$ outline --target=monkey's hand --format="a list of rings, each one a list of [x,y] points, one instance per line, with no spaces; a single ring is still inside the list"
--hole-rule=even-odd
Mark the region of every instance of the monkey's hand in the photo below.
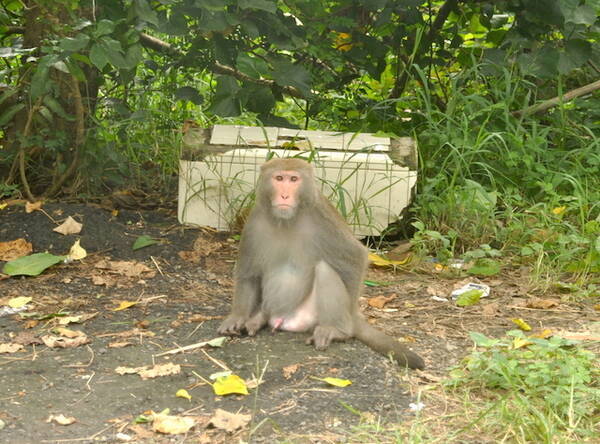
[[[247,318],[240,316],[232,314],[225,319],[221,324],[218,329],[218,334],[231,335],[240,335],[247,321]]]
[[[350,335],[346,335],[337,328],[332,326],[323,326],[319,325],[314,328],[313,335],[305,342],[308,344],[314,344],[317,350],[323,350],[327,348],[332,341],[342,341],[348,339]]]

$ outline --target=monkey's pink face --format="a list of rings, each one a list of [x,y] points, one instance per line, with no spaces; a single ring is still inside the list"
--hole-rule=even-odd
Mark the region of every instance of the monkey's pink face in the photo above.
[[[271,202],[273,210],[275,216],[284,219],[288,219],[294,216],[299,203],[300,188],[302,185],[302,176],[297,172],[292,170],[286,171],[275,171],[271,177],[271,183],[273,191]]]

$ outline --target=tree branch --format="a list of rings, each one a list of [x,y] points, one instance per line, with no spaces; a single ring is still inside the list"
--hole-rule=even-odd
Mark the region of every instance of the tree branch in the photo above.
[[[289,86],[282,87],[276,84],[276,82],[272,80],[262,79],[257,79],[249,76],[231,67],[215,61],[210,68],[214,73],[228,75],[244,82],[257,84],[263,86],[280,88],[284,93],[294,97],[304,99],[304,95],[296,88]],[[140,35],[140,41],[144,47],[173,56],[184,56],[184,53],[179,50],[168,43],[142,32]]]
[[[545,111],[561,103],[567,102],[573,99],[590,93],[596,90],[600,89],[600,79],[594,82],[575,89],[568,92],[561,96],[558,96],[522,110],[514,111],[512,114],[516,116],[524,116],[540,112]]]

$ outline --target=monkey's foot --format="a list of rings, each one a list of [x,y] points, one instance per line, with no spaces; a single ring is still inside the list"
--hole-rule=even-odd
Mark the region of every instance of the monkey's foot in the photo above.
[[[314,328],[313,335],[305,342],[308,344],[314,344],[317,350],[323,350],[327,348],[332,341],[343,341],[349,339],[350,336],[345,334],[335,327],[329,326],[318,326]]]
[[[229,316],[222,322],[218,329],[218,334],[233,335],[240,335],[244,327],[247,322],[246,318],[238,316]]]
[[[252,318],[245,322],[245,328],[249,336],[254,336],[265,324],[266,326],[267,321],[266,317],[262,311],[257,312]]]

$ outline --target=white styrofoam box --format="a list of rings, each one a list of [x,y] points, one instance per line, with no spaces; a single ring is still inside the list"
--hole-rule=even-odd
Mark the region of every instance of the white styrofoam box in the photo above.
[[[323,192],[343,214],[357,236],[378,235],[391,223],[397,220],[402,210],[408,205],[417,177],[416,171],[395,164],[385,152],[314,151],[306,152],[284,149],[243,148],[231,150],[221,154],[209,154],[202,161],[180,160],[178,215],[180,222],[193,225],[208,226],[221,230],[229,230],[240,211],[252,204],[254,188],[261,166],[270,156],[311,158]],[[238,132],[214,132],[210,144],[237,145],[265,141],[265,133],[270,147],[281,146],[276,142],[282,134],[260,128],[253,128],[241,137]],[[369,139],[370,135],[363,135],[362,144],[380,145],[380,140]],[[334,140],[328,136],[320,139],[332,145]],[[353,143],[360,135],[342,143]],[[314,132],[304,132],[303,137],[312,136]],[[285,130],[297,134],[303,132],[294,130]]]

